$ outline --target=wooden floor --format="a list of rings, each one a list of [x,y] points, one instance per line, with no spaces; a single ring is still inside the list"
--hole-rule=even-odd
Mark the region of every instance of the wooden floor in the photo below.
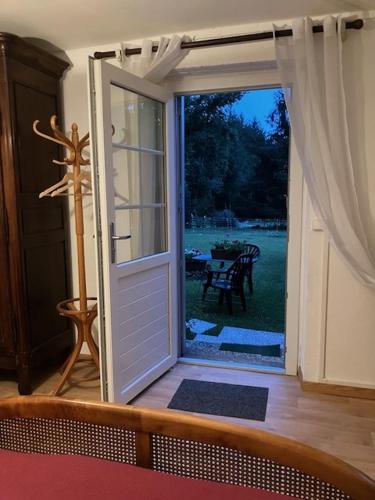
[[[375,479],[375,401],[308,393],[301,390],[297,378],[287,376],[178,364],[139,396],[132,404],[157,408],[165,408],[181,382],[184,378],[269,387],[269,398],[265,423],[241,419],[203,415],[206,417],[234,423],[241,425],[258,428],[274,432],[304,442],[333,454],[357,467]],[[78,398],[86,400],[96,400],[100,399],[99,382],[95,381],[76,386],[72,384],[62,396],[69,398]],[[52,390],[58,376],[55,372],[40,380],[34,393],[45,394]],[[3,374],[0,380],[0,398],[17,394],[17,386],[14,381],[6,380]],[[74,375],[80,372],[89,375],[91,371],[83,362]]]

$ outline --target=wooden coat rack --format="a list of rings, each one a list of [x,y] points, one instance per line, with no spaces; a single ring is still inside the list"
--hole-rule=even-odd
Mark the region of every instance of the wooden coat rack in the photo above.
[[[79,289],[79,297],[65,300],[57,304],[57,310],[61,316],[67,317],[74,321],[77,328],[77,334],[76,343],[73,351],[61,369],[61,377],[53,393],[55,396],[59,394],[68,378],[75,363],[78,362],[83,343],[87,343],[93,361],[99,371],[99,352],[92,335],[92,324],[97,315],[97,302],[89,306],[89,302],[96,301],[96,298],[87,297],[84,242],[83,196],[90,194],[91,186],[91,177],[89,172],[81,170],[81,166],[86,166],[90,164],[89,159],[82,158],[83,149],[89,145],[89,133],[85,134],[80,140],[77,123],[73,123],[71,127],[71,139],[61,132],[57,124],[57,118],[54,114],[49,121],[53,133],[53,137],[40,132],[37,127],[40,120],[33,122],[33,129],[36,134],[44,138],[67,148],[69,155],[62,161],[54,159],[54,164],[72,167],[72,172],[68,171],[61,180],[41,193],[38,197],[51,196],[74,196],[75,227],[77,246]],[[79,381],[92,380],[94,378],[86,378]]]

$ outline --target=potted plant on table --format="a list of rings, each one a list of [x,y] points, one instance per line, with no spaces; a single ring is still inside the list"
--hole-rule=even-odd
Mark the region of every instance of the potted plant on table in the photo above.
[[[240,255],[246,251],[247,242],[245,241],[224,239],[219,241],[212,242],[211,255],[213,259],[234,260]]]

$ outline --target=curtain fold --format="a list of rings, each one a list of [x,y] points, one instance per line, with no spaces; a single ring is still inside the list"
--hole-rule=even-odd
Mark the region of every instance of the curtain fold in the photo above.
[[[189,52],[189,49],[181,49],[181,42],[191,40],[186,36],[173,35],[170,39],[166,37],[161,37],[158,44],[158,49],[155,54],[152,50],[153,44],[152,40],[143,40],[141,50],[141,54],[136,56],[124,57],[121,64],[124,69],[137,75],[155,83],[159,83],[184,59]],[[126,48],[126,45],[122,44],[122,54]]]
[[[354,275],[363,283],[375,289],[375,249],[370,246],[368,235],[372,228],[366,227],[365,221],[370,219],[361,212],[359,201],[360,193],[356,182],[355,167],[351,152],[347,113],[347,104],[343,73],[343,38],[344,24],[341,17],[326,16],[323,21],[324,33],[320,35],[312,33],[313,22],[310,18],[298,19],[292,23],[293,37],[274,38],[277,63],[287,105],[292,130],[312,204],[316,214],[320,219],[338,252],[344,259]]]

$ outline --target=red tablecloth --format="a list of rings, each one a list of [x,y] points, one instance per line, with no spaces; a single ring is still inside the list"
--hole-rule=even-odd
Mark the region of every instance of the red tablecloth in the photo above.
[[[88,457],[60,455],[33,455],[4,451],[0,451],[0,500],[111,500],[119,499],[140,500],[192,500],[196,499],[213,500],[280,500],[292,497],[262,491],[257,489],[227,485],[211,482],[178,477],[132,466]]]

